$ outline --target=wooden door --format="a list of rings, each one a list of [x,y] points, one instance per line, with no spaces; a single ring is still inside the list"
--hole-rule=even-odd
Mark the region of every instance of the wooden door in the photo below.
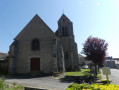
[[[40,58],[31,58],[31,64],[30,62],[31,67],[31,71],[40,71]]]

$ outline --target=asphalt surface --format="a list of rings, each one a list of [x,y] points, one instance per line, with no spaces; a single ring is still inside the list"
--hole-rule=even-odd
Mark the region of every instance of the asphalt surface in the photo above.
[[[111,84],[114,84],[119,85],[119,69],[110,69],[111,71],[111,75],[109,75],[109,79],[111,80]],[[106,75],[102,75],[102,79],[106,79]]]
[[[19,76],[12,78],[14,77],[7,77],[5,81],[9,83],[14,83],[14,82],[18,84],[30,87],[34,87],[42,89],[55,90],[65,90],[69,84],[72,84],[74,82],[69,82],[63,81],[59,79],[53,78],[52,76],[38,77],[32,77],[34,78],[30,77],[17,77]]]
[[[119,85],[119,69],[111,69],[111,73],[110,78],[112,82],[110,83],[114,84]]]
[[[6,77],[6,80],[5,81],[9,83],[15,83],[26,86],[31,87],[36,87],[41,89],[56,90],[65,90],[66,89],[68,85],[72,84],[74,82],[63,81],[60,79],[54,78],[51,76],[34,77],[20,76],[16,76],[12,77]],[[119,85],[119,69],[111,69],[111,75],[109,75],[109,79],[111,80],[111,84],[114,84]],[[107,77],[104,75],[102,75],[102,79],[104,79]]]

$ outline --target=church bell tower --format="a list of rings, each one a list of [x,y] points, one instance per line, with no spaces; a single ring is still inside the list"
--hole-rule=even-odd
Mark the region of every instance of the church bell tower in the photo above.
[[[71,21],[63,14],[59,20],[58,23],[58,27],[59,33],[58,31],[58,36],[63,37],[73,36],[71,37],[75,36],[73,34],[73,26]]]
[[[63,14],[59,20],[58,22],[58,26],[57,35],[60,39],[60,41],[62,45],[64,53],[64,55],[65,67],[67,71],[74,70],[75,70],[75,69],[77,65],[76,64],[78,60],[77,45],[75,42],[74,38],[73,29],[73,25],[71,21],[66,17],[67,16]]]

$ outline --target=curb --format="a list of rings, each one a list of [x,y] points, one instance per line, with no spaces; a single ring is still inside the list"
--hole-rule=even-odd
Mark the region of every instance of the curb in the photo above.
[[[24,87],[24,90],[49,90],[47,89],[42,89],[31,87]]]

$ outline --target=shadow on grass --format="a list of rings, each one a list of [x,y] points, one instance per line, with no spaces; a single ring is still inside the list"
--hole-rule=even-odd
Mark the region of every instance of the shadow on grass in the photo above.
[[[90,71],[85,71],[82,73],[86,74],[84,73],[89,73],[90,75]]]
[[[92,76],[88,76],[86,75],[84,76],[65,76],[65,77],[60,79],[61,82],[65,82],[72,83],[70,82],[75,83],[81,84],[84,83],[90,83],[88,84],[94,83],[98,80]]]

